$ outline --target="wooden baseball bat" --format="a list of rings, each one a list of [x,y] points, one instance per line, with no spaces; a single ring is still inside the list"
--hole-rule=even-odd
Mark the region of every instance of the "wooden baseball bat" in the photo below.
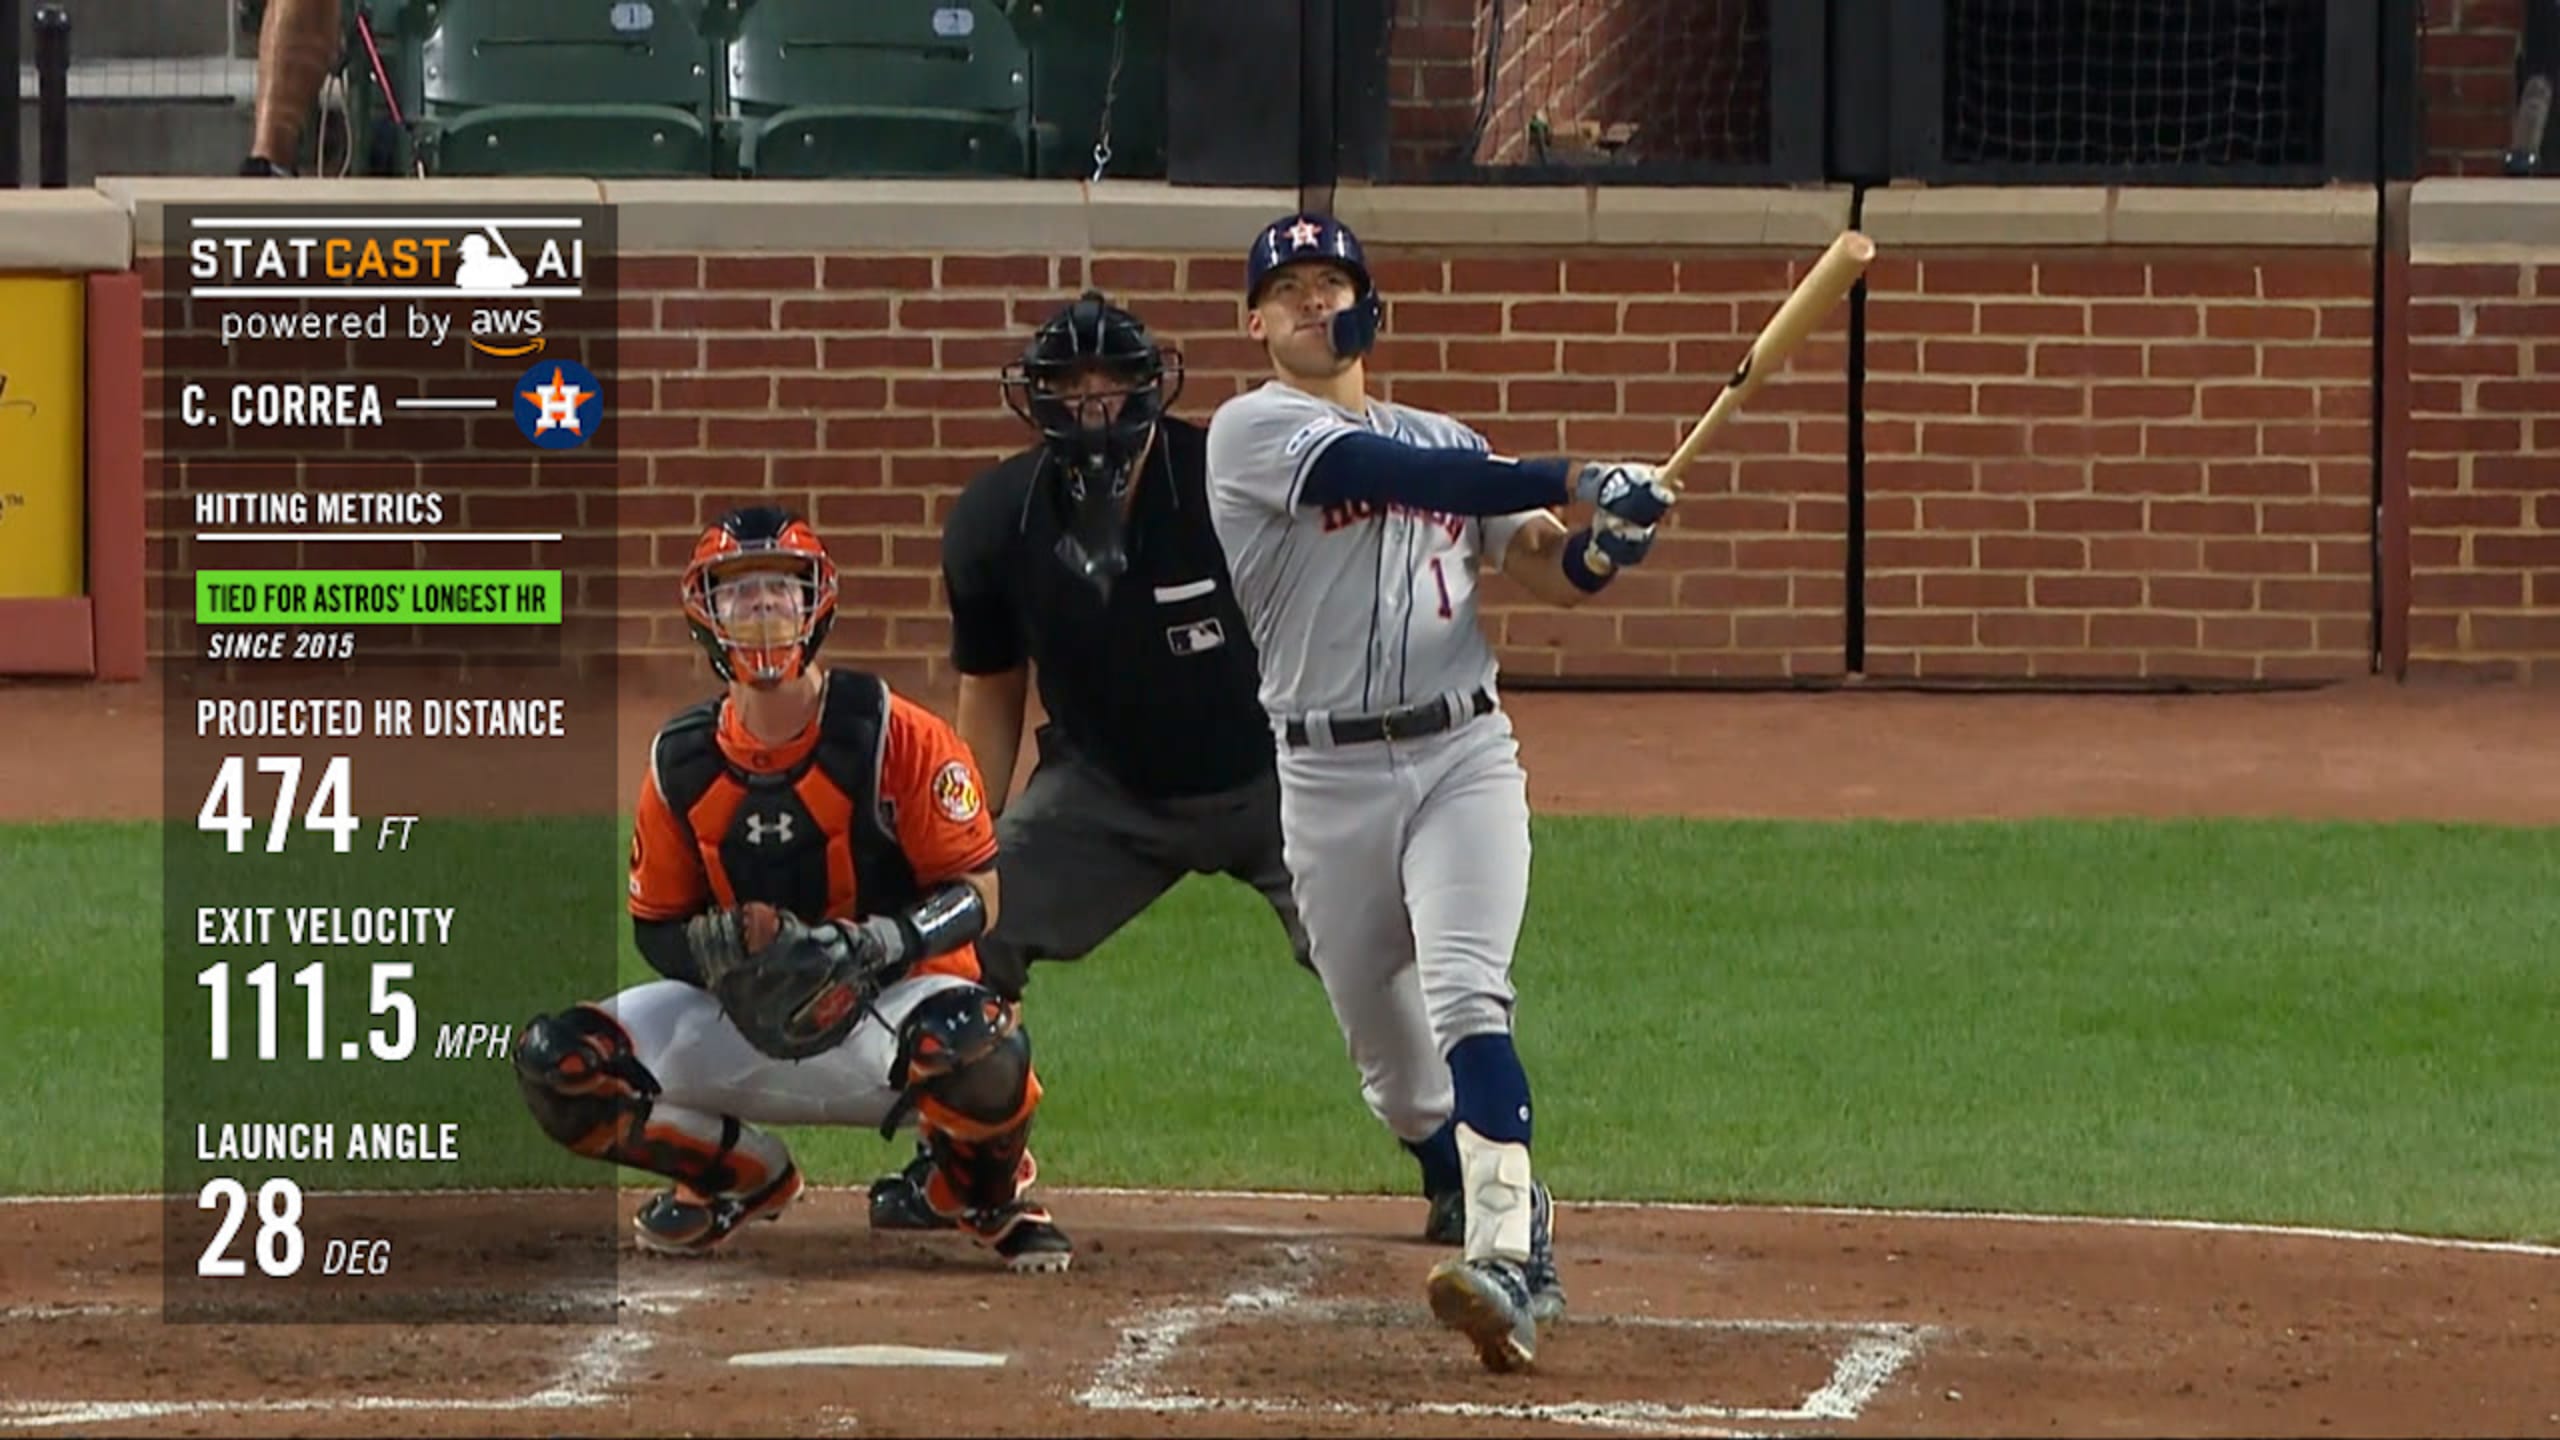
[[[1859,280],[1878,251],[1873,241],[1858,230],[1843,230],[1761,330],[1714,401],[1659,470],[1658,480],[1677,490],[1679,476],[1738,407],[1747,401],[1771,372],[1781,367],[1809,333],[1819,326]]]
[[[1659,469],[1656,478],[1676,494],[1679,476],[1737,408],[1753,395],[1769,373],[1780,367],[1807,335],[1820,324],[1857,283],[1878,251],[1873,241],[1858,230],[1843,231],[1763,327],[1711,405]],[[1586,547],[1587,564],[1596,571],[1608,568],[1596,535]]]

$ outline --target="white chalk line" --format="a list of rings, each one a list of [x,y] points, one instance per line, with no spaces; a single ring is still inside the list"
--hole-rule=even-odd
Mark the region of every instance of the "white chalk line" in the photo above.
[[[1190,1336],[1209,1323],[1242,1317],[1290,1314],[1322,1321],[1360,1315],[1401,1317],[1407,1310],[1386,1301],[1301,1301],[1317,1270],[1313,1249],[1305,1244],[1278,1245],[1280,1283],[1239,1288],[1219,1303],[1162,1306],[1122,1325],[1120,1342],[1074,1399],[1086,1408],[1111,1412],[1372,1416],[1396,1414],[1559,1423],[1615,1431],[1737,1437],[1760,1433],[1727,1429],[1724,1422],[1853,1421],[1935,1333],[1934,1328],[1900,1323],[1622,1316],[1576,1317],[1568,1323],[1578,1328],[1600,1325],[1754,1333],[1836,1333],[1850,1336],[1823,1385],[1789,1408],[1666,1404],[1649,1401],[1584,1401],[1544,1404],[1418,1401],[1371,1403],[1203,1395],[1157,1389],[1156,1378]]]
[[[1559,1197],[1555,1203],[1563,1209],[1665,1213],[1968,1222],[2165,1230],[2401,1245],[2560,1259],[2560,1246],[2526,1241],[2475,1239],[2388,1231],[2261,1222],[1882,1207],[1574,1199]],[[1309,1192],[1119,1187],[1055,1187],[1049,1193],[1103,1197],[1310,1203],[1413,1198],[1388,1195]]]
[[[0,1401],[0,1428],[18,1429],[129,1424],[138,1421],[207,1415],[416,1412],[515,1413],[579,1409],[610,1402],[632,1364],[653,1347],[656,1337],[645,1327],[615,1327],[591,1335],[543,1384],[522,1395],[474,1398],[367,1395],[281,1399],[77,1401]],[[710,1297],[713,1287],[701,1285],[648,1286],[620,1298],[621,1307],[638,1316],[679,1313],[687,1302]],[[150,1306],[68,1307],[90,1312],[145,1313]]]
[[[33,1303],[0,1308],[0,1321],[45,1320],[107,1316],[140,1313],[149,1307],[106,1302],[81,1302],[77,1303]]]
[[[1559,1198],[1557,1204],[1568,1209],[1693,1214],[1903,1220],[2165,1230],[2383,1244],[2560,1259],[2560,1244],[2428,1235],[2394,1231],[2242,1221],[1913,1208]],[[1331,1203],[1410,1199],[1393,1195],[1333,1192],[1042,1186],[1044,1193],[1062,1196],[1243,1202]],[[458,1187],[432,1190],[339,1190],[306,1192],[306,1198],[477,1198],[583,1193],[566,1187]],[[0,1206],[162,1203],[193,1198],[153,1192],[0,1195]],[[1164,1228],[1220,1229],[1225,1227],[1168,1220]],[[1257,1234],[1256,1227],[1237,1226],[1233,1233]],[[812,1185],[813,1195],[827,1188]]]

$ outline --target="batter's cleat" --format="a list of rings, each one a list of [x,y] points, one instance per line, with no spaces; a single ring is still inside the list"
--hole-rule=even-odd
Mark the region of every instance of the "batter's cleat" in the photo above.
[[[1429,1195],[1429,1213],[1421,1237],[1427,1242],[1440,1245],[1459,1246],[1464,1244],[1466,1217],[1464,1192],[1460,1189]]]
[[[902,1172],[874,1180],[868,1190],[869,1224],[875,1230],[931,1231],[959,1229],[958,1219],[936,1212],[926,1198],[926,1187],[935,1167],[929,1153],[921,1150]],[[1026,1193],[1037,1180],[1038,1166],[1027,1148],[1017,1167],[1016,1194]]]
[[[1566,1297],[1558,1275],[1553,1249],[1553,1202],[1544,1183],[1536,1183],[1532,1192],[1530,1256],[1521,1269],[1531,1295],[1530,1308],[1534,1319],[1541,1325],[1558,1320],[1566,1311]]]
[[[1468,1336],[1485,1368],[1498,1374],[1527,1370],[1534,1363],[1538,1334],[1528,1282],[1519,1263],[1499,1258],[1476,1259],[1452,1258],[1433,1267],[1427,1285],[1433,1315],[1445,1326]]]
[[[971,1217],[969,1224],[979,1241],[993,1249],[1015,1273],[1055,1273],[1070,1269],[1074,1245],[1042,1206],[1019,1201],[1002,1209]]]
[[[744,1195],[704,1196],[681,1185],[652,1197],[640,1207],[633,1220],[638,1244],[646,1251],[676,1257],[698,1257],[710,1254],[745,1223],[777,1220],[803,1192],[804,1180],[794,1163],[764,1187]]]

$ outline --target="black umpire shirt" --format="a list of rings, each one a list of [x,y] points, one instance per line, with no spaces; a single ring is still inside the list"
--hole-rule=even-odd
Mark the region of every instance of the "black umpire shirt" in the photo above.
[[[970,481],[946,521],[942,554],[951,614],[953,663],[965,675],[999,674],[1031,661],[1049,723],[1041,736],[1044,757],[1061,741],[1142,797],[1197,796],[1243,786],[1271,770],[1273,738],[1258,700],[1257,658],[1209,514],[1205,485],[1205,429],[1167,417],[1160,423],[1127,517],[1128,572],[1117,580],[1108,603],[1057,554],[1063,519],[1042,469],[1052,463],[1038,447],[1016,455]]]

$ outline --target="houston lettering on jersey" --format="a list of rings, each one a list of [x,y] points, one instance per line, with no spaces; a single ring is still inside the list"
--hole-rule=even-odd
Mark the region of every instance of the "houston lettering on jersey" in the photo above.
[[[1398,502],[1364,501],[1342,502],[1322,507],[1322,533],[1330,534],[1347,527],[1391,515],[1398,515],[1416,519],[1442,530],[1453,543],[1463,536],[1468,517],[1415,507]]]

